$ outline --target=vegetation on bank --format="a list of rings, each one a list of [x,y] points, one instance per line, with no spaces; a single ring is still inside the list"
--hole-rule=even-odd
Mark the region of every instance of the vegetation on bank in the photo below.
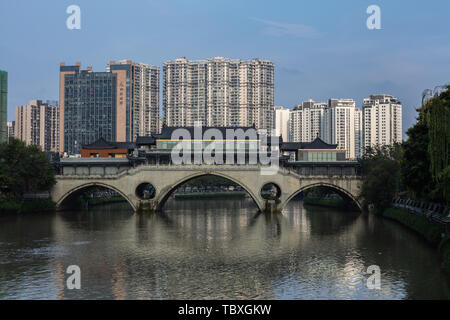
[[[190,180],[183,184],[184,187],[205,187],[209,186],[213,187],[226,187],[233,186],[237,188],[238,184],[232,181],[222,177],[213,175],[207,175],[203,176],[197,177],[191,180]]]
[[[401,176],[405,191],[407,191],[409,197],[415,200],[423,200],[449,204],[450,198],[450,166],[449,162],[450,146],[450,86],[445,86],[443,91],[437,90],[434,95],[423,103],[421,108],[417,109],[419,115],[416,124],[407,131],[408,140],[404,142],[402,146],[403,152]]]
[[[49,191],[56,182],[54,175],[54,169],[48,158],[47,154],[41,151],[39,147],[35,145],[27,146],[23,141],[12,138],[7,142],[0,144],[0,212],[36,212],[54,210],[55,204],[50,200],[24,200],[23,195],[28,192],[35,193]]]
[[[359,210],[357,204],[351,199],[335,190],[331,188],[322,186],[318,186],[309,189],[305,191],[303,197],[303,201],[304,205],[308,205],[328,207],[333,208],[340,210],[344,210],[348,211]]]
[[[121,202],[123,202],[127,200],[123,197],[119,195],[117,196],[113,196],[107,197],[97,198],[87,199],[88,205],[98,205],[110,203]]]
[[[360,161],[362,166],[363,181],[360,196],[363,201],[364,207],[373,206],[374,212],[380,214],[390,207],[391,201],[397,194],[402,192],[414,200],[428,201],[446,204],[450,204],[450,165],[449,161],[450,147],[450,86],[445,86],[433,94],[428,100],[424,97],[424,101],[418,111],[419,115],[416,124],[406,131],[408,139],[401,144],[368,147]]]
[[[0,213],[31,213],[46,212],[55,210],[56,205],[52,200],[46,199],[38,199],[34,200],[21,201],[13,200],[4,200],[0,201]]]
[[[426,240],[432,244],[437,246],[441,240],[441,231],[439,227],[424,217],[415,215],[404,210],[398,209],[389,208],[383,212],[383,216],[397,221],[410,228],[425,237]]]
[[[175,194],[174,197],[180,199],[189,199],[208,198],[227,198],[231,197],[236,198],[241,198],[246,196],[246,192],[212,192],[210,193],[191,193]]]
[[[415,215],[404,210],[398,209],[388,208],[383,213],[383,217],[385,217],[394,220],[415,231],[419,234],[423,236],[429,243],[438,248],[439,253],[440,253],[443,260],[446,268],[450,270],[450,237],[446,237],[442,238],[442,230],[435,224],[424,217]]]

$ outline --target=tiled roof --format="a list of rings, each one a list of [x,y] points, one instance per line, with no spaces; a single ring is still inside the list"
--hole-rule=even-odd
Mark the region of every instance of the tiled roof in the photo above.
[[[136,139],[136,145],[150,145],[155,143],[155,138],[151,136],[138,136]]]
[[[196,127],[175,127],[163,126],[161,134],[154,134],[153,137],[157,139],[171,139],[173,132],[178,129],[182,129],[187,130],[192,139],[196,135],[194,135]],[[206,130],[212,129],[216,129],[220,131],[224,139],[226,138],[227,129],[238,130],[236,129],[241,129],[245,132],[249,129],[255,129],[255,127],[211,127],[204,126],[200,127],[202,131],[201,130],[202,137]]]
[[[311,142],[283,142],[281,146],[281,150],[284,151],[296,151],[299,149],[335,149],[337,148],[337,144],[328,144],[318,137],[316,139]]]
[[[110,142],[101,137],[101,138],[90,144],[84,145],[83,144],[82,149],[98,149],[96,150],[105,149],[132,149],[134,148],[134,144],[129,142]]]
[[[304,149],[336,149],[338,145],[336,144],[328,144],[318,137],[316,139],[309,143],[304,143]]]

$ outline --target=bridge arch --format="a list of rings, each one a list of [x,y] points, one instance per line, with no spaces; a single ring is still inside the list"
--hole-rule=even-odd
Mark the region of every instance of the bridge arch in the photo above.
[[[167,187],[160,191],[159,195],[157,197],[157,210],[161,210],[166,202],[170,196],[178,187],[187,182],[196,178],[204,176],[216,176],[224,178],[233,182],[237,184],[243,188],[250,196],[259,210],[263,210],[263,205],[259,198],[257,193],[241,181],[231,176],[218,172],[198,172],[191,175],[185,177],[179,181]]]
[[[134,211],[136,211],[136,206],[124,192],[112,185],[101,182],[91,182],[83,184],[82,184],[75,187],[64,193],[60,199],[56,201],[56,208],[60,208],[64,201],[74,193],[83,189],[95,186],[99,186],[107,188],[115,191],[119,193],[129,204],[133,210]]]
[[[327,187],[335,190],[343,194],[353,201],[362,212],[362,205],[358,199],[357,197],[347,190],[334,184],[323,182],[318,182],[320,183],[315,183],[307,185],[304,186],[292,193],[283,203],[281,209],[283,210],[289,202],[291,200],[297,195],[306,190],[315,187]]]

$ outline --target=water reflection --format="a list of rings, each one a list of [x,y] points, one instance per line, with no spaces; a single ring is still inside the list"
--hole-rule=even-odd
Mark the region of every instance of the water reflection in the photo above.
[[[449,298],[449,280],[440,270],[437,253],[414,234],[391,222],[371,216],[312,207],[304,208],[301,201],[292,201],[282,215],[257,214],[253,202],[247,199],[227,200],[169,200],[163,213],[134,215],[126,203],[96,207],[84,212],[0,218],[0,297],[12,299],[28,298],[39,299],[81,299],[88,298],[111,299],[323,299],[388,299]],[[65,290],[66,268],[74,264],[79,265],[82,272],[82,290]],[[366,285],[366,268],[373,264],[379,265],[382,272],[382,290],[369,290]]]

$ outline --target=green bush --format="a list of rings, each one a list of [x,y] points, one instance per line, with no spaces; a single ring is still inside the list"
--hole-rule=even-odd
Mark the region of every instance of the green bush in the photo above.
[[[21,205],[19,202],[9,201],[4,201],[0,202],[0,212],[3,213],[12,213],[19,212],[21,207]]]
[[[441,237],[441,232],[439,227],[434,224],[423,217],[415,215],[403,210],[390,208],[384,211],[383,216],[393,219],[409,227],[424,236],[426,240],[435,245],[439,244]]]
[[[54,210],[56,206],[54,202],[50,200],[39,200],[23,201],[23,202],[16,200],[9,200],[0,202],[0,213],[30,213],[39,212],[50,211]]]
[[[56,206],[54,202],[50,200],[34,200],[30,201],[27,201],[23,202],[21,208],[21,212],[26,212],[24,213],[33,212],[37,212],[50,211],[55,210]]]
[[[119,195],[120,196],[116,196],[101,198],[97,198],[89,199],[88,201],[89,205],[96,205],[103,204],[107,203],[114,202],[126,201],[126,199]]]

